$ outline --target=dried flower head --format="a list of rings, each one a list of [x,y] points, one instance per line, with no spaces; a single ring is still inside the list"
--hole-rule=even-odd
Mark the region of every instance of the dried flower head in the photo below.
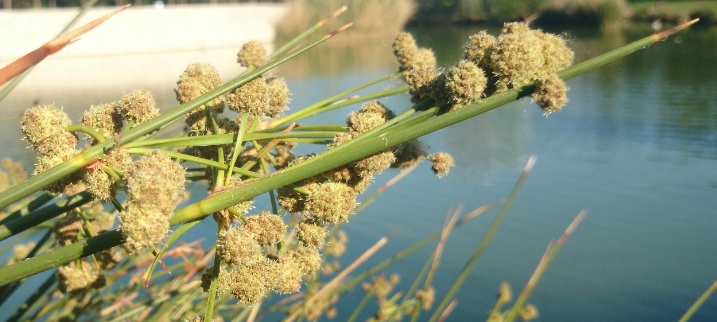
[[[423,310],[426,311],[430,310],[435,299],[435,288],[431,287],[430,287],[419,290],[417,290],[415,294],[416,299],[419,301]]]
[[[251,305],[255,304],[263,299],[269,290],[267,286],[260,266],[249,265],[251,266],[243,266],[233,272],[230,276],[229,284],[230,292],[233,295],[237,298],[239,303],[243,305]]]
[[[542,46],[542,52],[544,60],[543,65],[543,70],[545,74],[555,73],[570,66],[572,63],[574,56],[573,51],[567,47],[565,40],[559,36],[543,32],[536,30],[532,30],[533,34],[539,39],[541,40]]]
[[[266,80],[266,82],[268,89],[268,94],[269,98],[268,107],[264,112],[265,115],[269,117],[275,117],[279,115],[288,108],[289,100],[290,102],[289,95],[290,95],[287,83],[284,79],[275,77],[273,77]]]
[[[185,176],[185,169],[178,163],[174,161],[168,156],[157,151],[153,151],[152,153],[146,154],[133,163],[127,172],[126,177],[128,192],[128,202],[132,203],[151,204],[156,205],[158,209],[167,214],[171,213],[176,206],[186,195],[184,190]]]
[[[112,138],[115,133],[119,133],[121,131],[123,124],[123,120],[115,103],[107,103],[94,106],[91,106],[89,110],[85,111],[81,119],[82,124],[90,127],[99,132],[106,138]],[[92,144],[98,143],[93,139]]]
[[[239,113],[248,113],[252,116],[261,118],[268,109],[269,105],[269,88],[266,81],[262,78],[258,77],[237,88],[227,96],[226,101],[228,107],[232,110]]]
[[[544,60],[542,53],[543,47],[540,39],[531,32],[526,23],[506,23],[503,29],[503,33],[498,37],[490,57],[490,68],[497,78],[496,88],[498,92],[504,91],[511,88],[522,85],[530,81],[538,78],[541,74],[541,70]]]
[[[150,92],[146,90],[136,90],[120,98],[118,105],[119,111],[124,117],[138,125],[159,115],[159,110],[156,106],[156,103]]]
[[[265,275],[267,277],[267,283],[272,290],[280,294],[285,294],[298,292],[300,290],[303,273],[301,269],[300,263],[286,256],[284,256],[277,261],[269,260],[265,261],[264,267]]]
[[[185,103],[215,89],[221,85],[222,81],[215,67],[209,64],[198,63],[194,63],[189,65],[179,77],[174,90],[176,95],[176,99],[181,103]],[[206,104],[213,108],[217,109],[217,113],[221,113],[223,106],[223,99],[219,97]],[[204,109],[206,105],[202,105],[198,110]]]
[[[319,222],[325,222],[334,223],[347,220],[352,209],[355,207],[357,194],[351,187],[343,183],[331,182],[325,182],[327,183],[313,184],[307,187],[309,194],[306,198],[304,211],[308,213]]]
[[[37,151],[45,155],[57,155],[74,148],[78,141],[75,135],[64,130],[73,123],[67,114],[53,105],[35,106],[25,111],[21,119],[21,124],[22,130],[29,144]]]
[[[139,250],[163,240],[169,229],[169,218],[173,210],[186,195],[184,191],[185,171],[179,164],[160,152],[155,151],[144,155],[133,164],[126,173],[128,195],[125,210],[120,213],[120,228],[130,249]]]
[[[350,113],[346,123],[348,125],[350,133],[354,136],[364,133],[374,128],[379,126],[395,116],[395,114],[381,103],[377,102],[368,102],[363,104],[360,110],[355,112]]]
[[[483,70],[470,61],[466,60],[461,60],[450,68],[446,74],[444,86],[446,93],[449,97],[449,103],[456,105],[462,105],[469,104],[480,99],[487,84],[487,79]]]
[[[566,93],[567,93],[568,89],[564,81],[555,74],[550,75],[536,81],[536,87],[534,92],[532,95],[532,99],[544,110],[546,115],[550,114],[561,109],[568,101]]]
[[[223,234],[220,238],[217,245],[219,251],[218,252],[224,262],[231,266],[249,265],[263,259],[261,246],[255,239],[251,232],[243,227],[229,229],[225,234]]]
[[[346,250],[346,244],[348,241],[348,236],[344,230],[340,230],[334,234],[330,236],[329,240],[325,249],[325,254],[334,257],[340,257]]]
[[[387,169],[395,162],[396,158],[393,151],[390,150],[378,153],[357,161],[352,164],[353,167],[360,177],[365,178],[369,178],[373,176],[377,175]]]
[[[404,71],[402,75],[409,87],[409,91],[412,96],[411,100],[413,103],[417,103],[424,99],[429,98],[431,93],[431,83],[438,75],[437,69],[431,68],[422,68],[420,69],[415,69]]]
[[[33,172],[33,175],[37,175],[75,156],[81,152],[72,148],[57,151],[56,154],[39,156],[36,166]],[[44,188],[48,192],[60,193],[64,192],[66,186],[72,183],[78,182],[82,177],[82,172],[78,171],[52,183]]]
[[[321,255],[318,250],[314,248],[304,247],[298,246],[287,253],[285,256],[289,257],[293,261],[298,264],[299,268],[303,275],[312,276],[318,272],[321,267],[322,261]]]
[[[447,153],[443,152],[439,152],[428,156],[426,158],[432,162],[432,169],[436,175],[440,178],[448,174],[449,170],[454,166],[454,161],[451,155]]]
[[[394,155],[396,159],[391,165],[392,168],[399,168],[403,169],[419,164],[423,159],[424,151],[421,143],[418,139],[414,139],[399,145],[395,151],[394,150]]]
[[[158,208],[157,205],[138,203],[127,203],[123,212],[119,213],[120,223],[120,229],[125,240],[125,245],[131,252],[139,252],[164,240],[169,231],[169,215]]]
[[[323,247],[325,241],[326,235],[326,231],[325,227],[316,222],[310,221],[303,221],[297,224],[294,231],[297,239],[302,246],[307,247],[319,249]]]
[[[535,306],[531,304],[527,304],[518,314],[522,321],[530,321],[535,319],[539,317],[539,312],[536,306]]]
[[[400,65],[400,69],[404,70],[408,64],[413,58],[418,50],[414,37],[410,33],[404,32],[399,32],[395,38],[392,46],[394,55],[395,55]]]
[[[25,260],[32,251],[36,246],[36,242],[32,241],[22,244],[18,244],[13,247],[13,252],[12,257],[8,259],[5,265],[8,266],[21,261]]]
[[[280,216],[265,211],[260,214],[249,217],[244,224],[244,228],[253,235],[254,239],[262,246],[272,245],[282,240],[286,232],[286,225]]]
[[[496,38],[485,31],[481,31],[478,33],[470,36],[464,47],[464,58],[472,62],[478,66],[484,68],[488,66],[488,59],[493,48],[496,42]]]
[[[92,288],[102,288],[105,284],[105,278],[97,270],[92,268],[92,264],[81,262],[81,267],[77,267],[74,263],[69,265],[59,267],[57,273],[59,290],[64,293],[77,293]]]
[[[503,305],[511,301],[512,299],[512,292],[511,288],[509,284],[505,282],[501,282],[499,286],[499,290],[497,298],[497,301],[499,305]]]
[[[266,63],[267,55],[267,50],[260,42],[256,41],[249,41],[243,45],[237,55],[237,61],[241,66],[246,67],[260,67]]]

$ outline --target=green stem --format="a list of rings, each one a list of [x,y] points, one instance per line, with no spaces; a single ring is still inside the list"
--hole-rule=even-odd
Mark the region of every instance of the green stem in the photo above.
[[[102,142],[106,140],[106,138],[98,131],[88,126],[80,124],[75,124],[68,126],[65,130],[68,132],[74,133],[78,132],[82,132],[88,135],[98,142]]]
[[[302,119],[320,113],[319,111],[329,106],[334,102],[342,99],[346,96],[352,93],[362,89],[397,76],[399,73],[393,73],[354,87],[334,95],[300,110],[297,112],[275,121],[274,125],[281,125]],[[330,108],[329,110],[334,108]]]
[[[241,153],[241,149],[243,145],[244,139],[244,135],[246,132],[248,120],[248,114],[244,112],[241,116],[241,122],[240,120],[239,130],[236,137],[234,148],[229,166],[229,175],[227,175],[224,185],[226,186],[229,185],[231,178],[231,173],[232,173],[239,155]]]
[[[0,225],[0,241],[33,227],[37,226],[41,223],[58,216],[72,209],[88,203],[93,200],[92,195],[86,192],[82,192],[80,193],[59,201],[53,204],[39,209],[31,213]]]

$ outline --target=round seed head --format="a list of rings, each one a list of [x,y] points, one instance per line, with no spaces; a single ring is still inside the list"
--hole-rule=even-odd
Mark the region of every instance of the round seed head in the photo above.
[[[357,161],[352,165],[360,177],[372,177],[382,172],[387,169],[395,162],[396,158],[393,151],[383,151],[385,152],[378,153],[363,159]]]
[[[313,276],[321,268],[322,260],[321,255],[317,249],[313,248],[303,247],[300,246],[290,251],[285,255],[293,261],[297,263],[301,272],[305,275],[309,276]]]
[[[470,36],[464,47],[464,58],[472,62],[478,66],[484,68],[488,66],[488,62],[487,61],[496,42],[496,38],[485,31],[481,31],[474,35]]]
[[[432,162],[432,169],[436,175],[440,178],[448,174],[449,170],[454,166],[454,161],[451,155],[443,152],[439,152],[428,156],[426,158]]]
[[[107,173],[103,171],[98,169],[99,170],[85,172],[83,179],[87,186],[87,191],[91,193],[96,199],[101,200],[109,200],[113,195],[114,197],[116,191],[114,182]]]
[[[136,90],[122,97],[118,103],[119,112],[126,118],[135,122],[136,126],[159,115],[159,110],[156,106],[156,103],[150,92],[146,90]]]
[[[310,221],[301,221],[295,228],[295,233],[298,240],[301,245],[305,247],[320,249],[323,247],[325,240],[326,236],[326,232],[325,227],[317,223]]]
[[[33,172],[33,176],[39,174],[71,158],[80,153],[81,152],[72,148],[68,148],[56,152],[56,154],[39,156],[36,166]],[[82,177],[82,172],[78,171],[52,183],[44,189],[49,192],[60,193],[64,192],[66,186],[72,183],[78,182]]]
[[[520,86],[541,76],[544,61],[543,54],[543,46],[541,41],[536,37],[534,33],[524,31],[527,25],[520,23],[505,24],[504,33],[499,36],[495,46],[491,53],[489,61],[491,70],[497,78],[496,87],[496,92],[501,92],[514,87]]]
[[[267,52],[265,48],[260,42],[256,41],[249,41],[243,45],[237,55],[237,62],[243,67],[259,67],[265,64],[266,60]]]
[[[97,270],[93,269],[91,265],[83,262],[80,268],[73,264],[59,267],[57,272],[58,282],[58,289],[63,293],[76,293],[84,291],[90,288],[99,288],[105,285],[105,278]]]
[[[268,110],[269,102],[269,88],[266,82],[261,78],[256,78],[239,87],[229,94],[226,99],[227,106],[232,110],[239,113],[248,113],[255,117],[261,117]]]
[[[243,266],[235,271],[230,277],[229,286],[231,294],[237,298],[239,303],[243,305],[252,305],[262,300],[265,296],[268,290],[267,286],[264,280],[262,272],[251,266]]]
[[[457,64],[450,68],[445,77],[445,92],[449,97],[450,103],[460,105],[469,104],[480,99],[487,84],[487,79],[483,71],[473,63],[467,60],[460,60]]]
[[[263,246],[272,245],[282,240],[286,232],[286,225],[280,216],[265,211],[258,215],[252,216],[248,218],[244,225],[244,228],[251,233],[259,244]]]
[[[403,65],[403,70],[429,69],[436,69],[437,64],[434,52],[430,49],[426,48],[418,48],[408,57],[406,61]]]
[[[236,266],[252,264],[262,259],[261,246],[254,238],[250,231],[242,227],[231,229],[221,236],[217,246],[219,249],[219,254],[224,262],[231,266]]]
[[[127,149],[120,147],[115,147],[106,154],[100,158],[101,162],[114,169],[119,171],[123,173],[129,170],[132,163],[132,159]]]
[[[119,213],[120,225],[120,229],[125,240],[125,245],[131,252],[139,252],[162,241],[169,232],[169,214],[164,212],[155,205],[147,203],[142,203],[128,202],[125,206],[125,210]]]
[[[391,165],[392,168],[398,168],[402,169],[410,167],[416,165],[422,161],[424,152],[421,142],[416,139],[408,141],[398,146],[394,153],[396,159]]]
[[[186,195],[184,191],[185,175],[185,169],[179,164],[166,155],[154,150],[153,152],[144,155],[134,163],[126,173],[126,177],[128,192],[128,201],[133,203],[146,205],[147,204],[155,205],[160,211],[169,215],[176,206]]]
[[[35,150],[45,155],[60,154],[60,150],[72,149],[77,143],[77,139],[74,134],[64,131],[72,122],[67,114],[53,105],[44,105],[31,108],[25,111],[21,119],[21,127],[26,139]]]
[[[366,132],[384,123],[389,119],[393,118],[394,116],[393,112],[391,111],[382,104],[378,102],[369,102],[364,104],[360,110],[356,112],[352,112],[347,119],[347,123],[351,135],[355,136]]]
[[[258,264],[259,270],[263,272],[262,276],[263,276],[268,287],[279,294],[284,294],[295,293],[300,290],[302,278],[302,272],[299,264],[290,258],[284,257],[277,261],[271,260],[266,260]]]
[[[543,74],[550,74],[555,73],[571,65],[574,57],[573,51],[567,47],[564,39],[555,35],[535,30],[532,33],[542,42],[542,52],[544,60],[543,65]]]
[[[53,226],[53,233],[56,240],[59,244],[65,246],[73,243],[77,241],[77,237],[78,233],[82,230],[83,226],[83,220],[78,215],[69,213],[58,220]]]
[[[176,99],[181,103],[185,103],[215,89],[221,85],[222,81],[215,67],[209,64],[195,63],[189,65],[179,77],[174,90],[176,95]],[[216,113],[221,113],[223,106],[223,100],[221,96],[207,103],[210,107],[218,109]],[[206,105],[204,105],[195,111],[204,109]]]
[[[99,104],[101,105],[92,106],[85,112],[81,118],[82,125],[83,124],[90,127],[100,132],[105,138],[112,138],[115,133],[119,133],[122,129],[123,123],[122,117],[119,112],[116,104],[112,103]],[[98,143],[93,140],[93,144]]]
[[[401,74],[409,86],[409,91],[412,96],[411,101],[415,103],[419,102],[424,99],[429,98],[431,93],[431,82],[437,77],[438,73],[436,69],[432,68],[423,68],[419,69],[407,70]]]
[[[435,299],[435,288],[431,287],[430,287],[426,289],[417,290],[415,294],[416,299],[421,303],[421,308],[426,311],[430,310]]]
[[[324,222],[335,223],[341,221],[346,221],[351,211],[355,206],[357,193],[345,183],[327,182],[325,183],[315,184],[308,187],[309,193],[305,202],[305,211],[313,216],[317,221]]]
[[[265,111],[265,115],[269,117],[275,117],[279,115],[288,108],[289,100],[289,95],[290,95],[286,81],[284,79],[280,78],[273,77],[266,80],[266,82],[268,89],[269,100],[268,107]]]
[[[407,64],[415,55],[418,50],[415,40],[411,34],[406,32],[400,32],[395,38],[392,46],[394,55],[395,55],[401,67],[399,68],[402,70],[406,69]]]
[[[567,93],[568,89],[564,81],[555,74],[550,75],[536,81],[536,88],[532,96],[533,100],[544,110],[546,115],[550,114],[561,109],[568,101],[566,93]]]

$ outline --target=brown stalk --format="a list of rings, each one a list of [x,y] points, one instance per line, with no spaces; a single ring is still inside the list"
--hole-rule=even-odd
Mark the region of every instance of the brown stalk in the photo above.
[[[48,42],[11,63],[0,70],[0,86],[4,84],[26,70],[43,60],[50,55],[59,51],[68,45],[78,40],[80,36],[95,28],[116,14],[130,6],[129,4],[113,11],[99,18],[60,36]]]

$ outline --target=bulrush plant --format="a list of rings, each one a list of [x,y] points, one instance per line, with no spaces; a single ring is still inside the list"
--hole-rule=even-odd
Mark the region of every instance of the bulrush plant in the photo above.
[[[377,175],[391,168],[408,169],[427,159],[438,178],[447,175],[455,160],[447,153],[425,151],[417,138],[531,94],[546,115],[559,110],[567,103],[565,81],[660,40],[690,24],[656,34],[573,66],[573,54],[561,37],[534,30],[524,23],[507,23],[497,37],[481,32],[467,39],[463,57],[446,70],[438,69],[432,50],[420,47],[409,33],[398,33],[392,47],[399,66],[396,72],[332,96],[289,114],[290,90],[283,78],[270,74],[271,69],[337,35],[349,25],[310,40],[334,15],[330,16],[270,54],[258,41],[244,44],[236,58],[246,71],[225,83],[209,63],[190,64],[180,75],[175,90],[179,106],[160,114],[149,91],[135,90],[113,102],[91,106],[76,125],[58,106],[46,105],[27,108],[21,120],[26,141],[39,155],[33,176],[0,192],[0,207],[5,211],[0,222],[0,238],[18,246],[10,264],[0,269],[1,301],[6,301],[26,277],[58,267],[57,272],[39,285],[38,290],[15,314],[13,318],[78,319],[187,319],[191,321],[221,320],[217,316],[252,320],[270,312],[283,311],[289,320],[334,316],[339,293],[359,281],[347,278],[363,260],[387,241],[385,237],[351,266],[342,269],[331,260],[345,252],[347,237],[338,229],[356,214],[359,199]],[[399,277],[382,275],[363,285],[368,297],[375,296],[380,306],[374,320],[395,320],[410,314],[415,320],[421,310],[434,310],[434,320],[446,313],[460,278],[448,294],[437,294],[431,283],[440,254],[437,250],[423,285],[407,292],[405,297],[393,292]],[[204,219],[216,221],[215,246],[205,250],[200,245],[177,242],[182,235]],[[302,125],[304,119],[348,105],[357,107],[344,124]],[[407,86],[379,90],[370,95],[350,96],[354,91],[397,77],[405,79]],[[188,199],[188,182],[205,182],[208,196],[180,207]],[[391,108],[376,99],[409,92],[412,103]],[[295,147],[306,144],[325,146],[323,153],[295,156]],[[185,122],[182,134],[162,137],[163,129],[175,122]],[[255,209],[253,199],[267,193],[270,199],[269,209]],[[514,314],[535,315],[522,296]],[[473,264],[497,227],[498,219],[472,258]],[[22,248],[30,233],[45,235]],[[509,300],[504,289],[494,314]],[[321,280],[321,271],[337,274],[328,283]],[[5,162],[9,173],[19,172],[11,162]],[[445,240],[446,233],[427,238]],[[506,202],[498,218],[504,215],[510,203]],[[49,298],[55,288],[62,294]],[[180,276],[170,279],[164,271]],[[271,296],[270,306],[261,306]],[[173,256],[181,261],[164,261]]]

